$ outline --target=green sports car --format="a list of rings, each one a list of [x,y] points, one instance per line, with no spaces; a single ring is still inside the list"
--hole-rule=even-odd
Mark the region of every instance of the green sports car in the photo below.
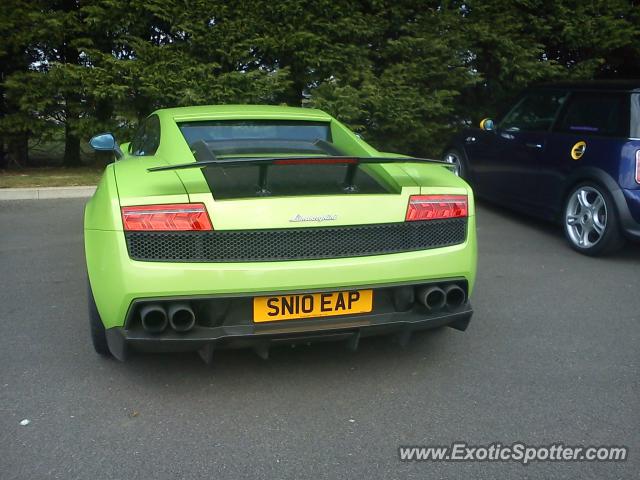
[[[131,142],[118,145],[111,134],[96,135],[90,142],[94,150],[113,151],[116,161],[108,165],[93,197],[86,206],[84,222],[85,248],[89,282],[89,311],[93,344],[97,352],[124,360],[130,351],[196,351],[209,363],[217,348],[250,347],[266,359],[270,346],[330,340],[343,341],[354,350],[362,337],[388,333],[404,344],[413,331],[446,325],[465,331],[472,314],[469,298],[474,284],[477,258],[473,193],[468,185],[440,162],[377,151],[335,119],[322,111],[304,108],[230,105],[161,109],[148,116]]]

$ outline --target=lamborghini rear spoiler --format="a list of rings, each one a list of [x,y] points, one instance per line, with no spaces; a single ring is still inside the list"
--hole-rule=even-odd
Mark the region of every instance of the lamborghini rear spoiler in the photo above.
[[[268,167],[274,165],[326,165],[330,164],[337,165],[347,165],[344,183],[344,191],[349,192],[355,191],[354,180],[358,165],[365,164],[406,163],[422,163],[450,165],[446,162],[438,160],[413,157],[371,157],[330,155],[324,156],[295,156],[275,157],[215,156],[209,151],[200,153],[196,147],[194,152],[197,162],[155,167],[146,169],[150,172],[212,167],[230,167],[254,165],[259,167],[259,176],[258,181],[259,193],[266,194],[270,192],[266,189]],[[205,155],[206,159],[200,160]]]
[[[348,165],[371,164],[394,163],[429,163],[451,165],[447,162],[439,160],[413,157],[369,157],[347,156],[298,156],[276,157],[243,157],[220,157],[215,159],[172,165],[148,168],[148,172],[197,168],[203,168],[213,166],[223,167],[232,166],[263,165],[290,165],[313,164],[337,164]]]

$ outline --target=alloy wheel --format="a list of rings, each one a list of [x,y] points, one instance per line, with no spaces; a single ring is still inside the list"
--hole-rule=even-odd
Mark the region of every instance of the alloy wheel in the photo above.
[[[574,244],[580,248],[590,248],[597,244],[603,237],[606,230],[608,217],[606,203],[602,194],[595,188],[588,186],[582,186],[575,191],[568,200],[565,215],[565,223],[569,237]]]

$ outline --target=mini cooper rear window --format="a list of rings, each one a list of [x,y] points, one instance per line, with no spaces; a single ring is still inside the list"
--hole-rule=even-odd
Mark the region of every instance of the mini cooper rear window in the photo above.
[[[569,133],[589,134],[602,136],[629,137],[629,112],[630,106],[629,95],[625,93],[584,92],[586,93],[573,93],[558,126],[558,131]]]

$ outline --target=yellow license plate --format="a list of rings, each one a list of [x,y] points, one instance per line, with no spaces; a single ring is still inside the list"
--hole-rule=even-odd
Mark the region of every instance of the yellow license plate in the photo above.
[[[253,303],[254,311],[253,315],[255,323],[285,320],[291,320],[305,318],[344,315],[372,312],[372,290],[354,290],[352,291],[332,292],[261,297],[255,297]]]

